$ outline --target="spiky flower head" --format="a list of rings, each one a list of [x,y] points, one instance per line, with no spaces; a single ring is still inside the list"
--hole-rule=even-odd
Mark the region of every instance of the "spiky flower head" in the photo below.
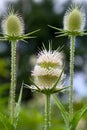
[[[22,18],[17,14],[12,11],[7,15],[9,16],[5,17],[4,18],[2,21],[2,30],[5,35],[14,36],[21,36],[24,32],[24,23]]]
[[[53,93],[61,89],[63,85],[64,74],[62,70],[63,70],[63,57],[62,53],[57,51],[58,50],[54,51],[53,51],[49,49],[49,51],[48,51],[45,49],[38,54],[38,55],[36,64],[33,71],[32,70],[32,75],[34,78],[34,79],[36,86],[33,86],[32,90],[33,89],[38,89],[43,92],[51,91],[51,93]],[[39,87],[36,87],[37,86]]]
[[[74,31],[83,31],[85,25],[86,19],[86,18],[83,8],[78,8],[80,7],[77,6],[73,7],[69,9],[68,8],[68,12],[67,10],[64,17],[64,30],[67,30],[71,32]]]
[[[25,41],[26,39],[35,38],[35,36],[32,36],[33,34],[41,30],[39,29],[38,29],[34,31],[30,32],[26,34],[24,34],[24,22],[22,18],[18,13],[14,13],[14,9],[12,7],[9,11],[9,13],[4,15],[3,19],[2,20],[1,26],[2,30],[3,33],[0,33],[1,35],[0,36],[0,40],[5,41],[17,41],[22,40],[20,41]]]

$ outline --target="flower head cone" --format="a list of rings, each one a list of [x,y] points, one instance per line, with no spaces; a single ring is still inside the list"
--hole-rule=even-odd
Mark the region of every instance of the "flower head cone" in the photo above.
[[[2,24],[2,28],[3,34],[11,36],[19,36],[23,34],[24,32],[24,24],[23,19],[19,16],[17,15],[19,14],[16,14],[12,12],[8,14],[8,16],[3,19]]]
[[[24,22],[22,18],[19,14],[15,13],[14,14],[14,10],[11,10],[7,16],[6,14],[2,20],[2,22],[1,26],[4,37],[1,36],[0,39],[1,40],[17,41],[19,40],[24,41],[25,39],[32,38],[36,38],[34,36],[30,36],[33,34],[39,31],[41,29],[36,30],[26,34],[24,34]]]
[[[86,17],[83,9],[76,6],[77,7],[73,7],[67,11],[66,12],[64,18],[64,30],[73,31],[83,31],[85,25]]]
[[[44,93],[48,92],[53,93],[57,91],[62,88],[63,84],[64,74],[62,70],[63,68],[63,56],[61,52],[53,51],[51,50],[47,51],[46,49],[42,51],[38,54],[37,61],[37,63],[36,64],[33,71],[32,72],[32,76],[34,77],[34,81],[35,85],[34,83],[35,86],[33,86],[33,89],[39,90],[40,92]]]
[[[64,28],[63,29],[59,29],[59,28],[49,25],[48,26],[60,32],[56,32],[56,34],[59,34],[55,37],[69,36],[73,36],[71,35],[76,36],[82,36],[87,35],[87,33],[84,31],[87,31],[87,30],[84,30],[84,29],[86,22],[86,17],[84,9],[81,7],[81,9],[78,5],[74,5],[76,6],[73,6],[67,10],[64,16],[63,23]]]

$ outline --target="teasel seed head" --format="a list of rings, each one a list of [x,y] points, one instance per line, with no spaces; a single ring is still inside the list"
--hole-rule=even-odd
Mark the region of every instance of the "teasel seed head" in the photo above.
[[[10,12],[8,15],[3,18],[2,23],[2,30],[4,35],[15,36],[21,36],[24,32],[24,23],[22,18],[17,14],[13,12]]]
[[[69,11],[66,11],[64,18],[64,30],[67,30],[72,32],[73,31],[83,31],[83,30],[85,26],[86,18],[83,8],[79,8],[78,6],[74,7],[71,8],[67,10]]]

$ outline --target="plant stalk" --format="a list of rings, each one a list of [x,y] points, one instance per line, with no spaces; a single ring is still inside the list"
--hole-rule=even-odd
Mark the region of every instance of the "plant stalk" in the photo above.
[[[10,114],[11,122],[13,125],[14,121],[14,114],[15,100],[15,95],[16,81],[16,41],[12,41],[11,44],[11,82],[10,95]]]
[[[73,85],[74,71],[74,60],[75,46],[75,36],[72,35],[70,38],[70,83],[69,96],[69,110],[70,120],[72,118],[73,114]]]
[[[51,109],[50,98],[50,94],[46,94],[45,107],[45,125],[44,130],[50,130],[51,124]]]

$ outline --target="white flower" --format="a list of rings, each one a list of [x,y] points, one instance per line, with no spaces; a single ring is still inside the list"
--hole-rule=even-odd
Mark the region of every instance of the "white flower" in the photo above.
[[[45,50],[41,51],[38,56],[37,63],[38,64],[42,64],[47,63],[48,65],[48,62],[50,66],[52,64],[56,66],[56,65],[59,66],[57,65],[61,66],[62,65],[62,61],[63,55],[60,53],[56,51],[53,51],[55,52],[49,51],[47,52],[46,48]]]
[[[57,85],[56,86],[55,91],[61,89],[61,88],[63,85],[62,80],[63,82],[64,76],[65,78],[63,71],[62,73],[63,65],[63,56],[61,52],[54,51],[48,50],[50,51],[45,50],[41,51],[38,55],[37,60],[37,62],[35,66],[33,72],[32,70],[32,75],[34,78],[35,83],[38,87],[38,88],[36,87],[37,90],[39,88],[41,90],[50,90],[52,89],[54,85],[57,81],[59,78],[59,81]]]

